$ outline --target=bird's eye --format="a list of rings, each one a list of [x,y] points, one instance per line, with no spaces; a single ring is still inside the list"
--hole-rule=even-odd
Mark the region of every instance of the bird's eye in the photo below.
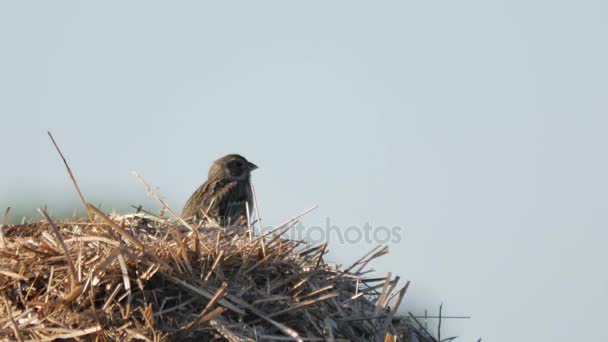
[[[241,168],[243,165],[244,164],[240,161],[236,161],[235,164],[238,168]]]

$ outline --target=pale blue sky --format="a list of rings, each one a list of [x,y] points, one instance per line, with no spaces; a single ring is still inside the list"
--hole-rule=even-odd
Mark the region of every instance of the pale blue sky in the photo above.
[[[90,202],[109,202],[123,212],[132,204],[142,203],[157,208],[129,172],[139,170],[177,209],[204,179],[211,161],[225,153],[240,152],[261,167],[254,175],[264,221],[272,225],[317,203],[321,207],[303,220],[306,225],[324,224],[327,215],[336,225],[401,225],[405,236],[375,268],[383,274],[391,271],[413,282],[403,306],[417,313],[444,303],[447,314],[473,315],[473,320],[445,322],[447,333],[463,336],[461,341],[555,341],[608,340],[605,309],[608,302],[608,248],[608,161],[608,80],[608,4],[604,1],[274,1],[204,2],[200,1],[4,2],[0,5],[0,139],[3,161],[0,170],[0,204],[35,216],[35,206],[47,203],[55,212],[78,206],[78,200],[44,131],[50,128],[65,151]],[[331,259],[341,264],[353,261],[373,245],[332,245]]]

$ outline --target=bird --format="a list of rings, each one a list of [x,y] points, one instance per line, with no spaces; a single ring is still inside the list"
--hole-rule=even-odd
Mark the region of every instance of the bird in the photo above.
[[[229,154],[214,161],[208,172],[208,179],[193,193],[184,206],[181,216],[185,219],[206,220],[210,219],[225,228],[238,226],[243,227],[247,224],[247,213],[246,204],[252,211],[253,197],[250,182],[250,174],[259,167],[238,154]]]

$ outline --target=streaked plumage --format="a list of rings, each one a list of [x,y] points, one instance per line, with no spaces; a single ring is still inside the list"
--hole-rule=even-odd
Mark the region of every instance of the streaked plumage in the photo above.
[[[253,207],[253,201],[250,184],[250,172],[258,168],[256,165],[248,161],[242,156],[235,154],[230,154],[219,159],[214,162],[209,171],[208,179],[194,192],[184,206],[182,213],[182,217],[187,219],[194,217],[198,219],[202,219],[206,217],[200,210],[204,210],[207,215],[224,227],[237,225],[241,226],[246,224],[247,220],[245,203],[248,203],[251,211]]]

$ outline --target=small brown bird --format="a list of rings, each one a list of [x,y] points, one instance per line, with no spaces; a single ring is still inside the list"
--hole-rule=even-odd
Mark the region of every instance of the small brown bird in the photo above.
[[[237,154],[229,154],[215,161],[209,170],[208,178],[191,196],[183,208],[182,217],[186,219],[194,217],[198,219],[204,219],[205,215],[201,211],[224,227],[239,225],[243,226],[247,223],[246,202],[251,213],[253,201],[250,183],[250,173],[259,167]]]

